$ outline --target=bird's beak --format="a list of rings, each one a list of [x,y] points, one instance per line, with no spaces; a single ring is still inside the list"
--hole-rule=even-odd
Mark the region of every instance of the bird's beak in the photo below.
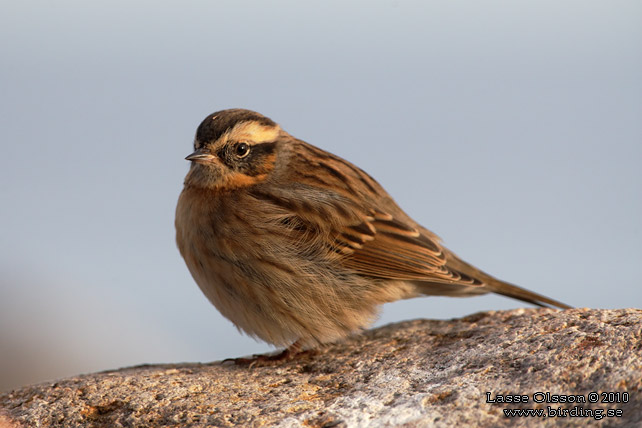
[[[216,156],[207,151],[203,149],[198,149],[189,155],[185,158],[186,160],[204,164],[213,162],[216,158]]]

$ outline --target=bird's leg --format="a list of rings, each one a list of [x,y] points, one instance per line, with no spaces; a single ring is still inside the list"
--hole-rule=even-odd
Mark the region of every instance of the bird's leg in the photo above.
[[[314,354],[314,351],[301,351],[302,346],[299,341],[296,341],[281,352],[274,354],[256,354],[249,358],[229,358],[222,361],[224,362],[231,361],[238,365],[248,365],[250,368],[256,365],[268,365],[271,363],[275,363],[292,360],[301,355],[310,354]]]

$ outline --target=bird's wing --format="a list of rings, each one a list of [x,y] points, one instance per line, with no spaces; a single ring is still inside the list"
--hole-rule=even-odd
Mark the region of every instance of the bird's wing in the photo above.
[[[355,270],[364,275],[380,278],[406,280],[416,280],[472,286],[483,286],[480,281],[448,267],[446,252],[435,238],[420,232],[417,228],[386,213],[374,211],[361,223],[344,227],[336,236],[334,245],[336,250],[345,256],[340,260],[344,266]]]

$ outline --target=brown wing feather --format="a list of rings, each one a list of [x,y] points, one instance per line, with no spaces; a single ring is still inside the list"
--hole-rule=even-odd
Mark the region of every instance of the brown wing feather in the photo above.
[[[435,239],[422,233],[414,227],[396,219],[392,215],[376,211],[372,216],[367,216],[363,223],[353,226],[346,227],[337,238],[336,244],[345,256],[342,260],[343,265],[366,275],[380,278],[404,280],[417,280],[473,286],[482,286],[481,282],[464,274],[451,270],[447,265],[446,253]]]
[[[304,220],[311,221],[335,240],[324,244],[340,255],[339,261],[345,266],[362,274],[377,278],[412,281],[418,286],[419,292],[431,295],[444,295],[463,296],[493,292],[535,304],[567,308],[567,305],[494,278],[463,261],[440,245],[439,240],[433,233],[413,222],[396,204],[379,183],[358,167],[334,155],[299,140],[293,139],[290,161],[286,170],[290,181],[297,183],[299,187],[287,189],[289,197],[300,192],[300,201],[292,200],[277,203],[288,209],[295,205],[308,215]],[[320,192],[316,198],[310,196],[316,192]],[[320,225],[331,226],[325,229]]]

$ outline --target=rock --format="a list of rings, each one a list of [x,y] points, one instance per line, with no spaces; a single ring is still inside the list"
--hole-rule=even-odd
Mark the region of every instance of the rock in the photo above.
[[[582,426],[593,423],[602,415],[601,423],[610,426],[642,426],[642,309],[609,310],[578,309],[563,311],[544,309],[522,309],[509,311],[481,313],[450,321],[416,320],[385,326],[327,347],[314,354],[302,354],[294,360],[250,367],[228,363],[146,365],[86,375],[24,388],[0,395],[0,426],[129,427],[173,426],[255,427],[264,426],[293,427],[354,427],[377,426],[434,427],[471,426]],[[504,410],[535,409],[544,412],[542,417],[506,417]]]

